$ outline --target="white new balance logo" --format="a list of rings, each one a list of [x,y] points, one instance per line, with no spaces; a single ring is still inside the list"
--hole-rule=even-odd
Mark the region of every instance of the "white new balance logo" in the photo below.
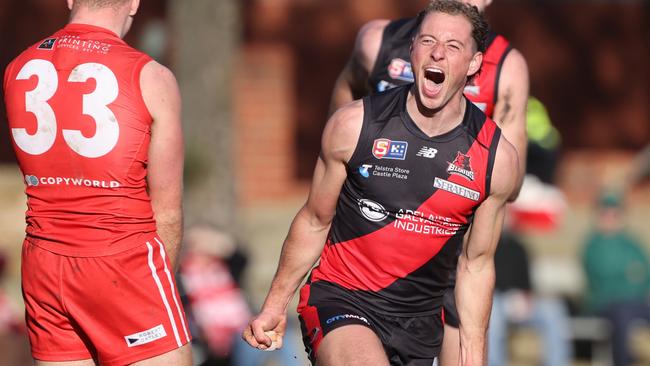
[[[437,154],[438,150],[434,148],[423,146],[418,152],[416,155],[417,156],[428,158],[430,159],[435,158],[436,154]]]

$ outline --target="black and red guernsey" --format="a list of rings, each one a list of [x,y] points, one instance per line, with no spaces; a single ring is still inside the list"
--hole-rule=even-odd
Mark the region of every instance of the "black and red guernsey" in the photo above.
[[[409,18],[390,22],[385,28],[382,35],[382,40],[375,64],[368,78],[368,82],[371,93],[378,93],[399,86],[411,83],[414,81],[410,57],[410,46],[417,27],[418,18]],[[492,119],[494,108],[497,101],[499,80],[503,62],[512,48],[508,40],[492,31],[488,35],[481,70],[468,84],[464,89],[465,96],[473,102]]]
[[[468,100],[464,118],[458,126],[445,134],[429,137],[419,129],[406,111],[406,102],[410,86],[404,86],[364,98],[364,119],[359,141],[347,167],[347,177],[340,194],[332,226],[318,266],[312,271],[310,282],[329,281],[352,291],[360,302],[378,313],[411,315],[436,313],[440,311],[443,293],[448,287],[450,271],[455,271],[457,254],[476,208],[488,196],[494,158],[501,132],[494,122]]]

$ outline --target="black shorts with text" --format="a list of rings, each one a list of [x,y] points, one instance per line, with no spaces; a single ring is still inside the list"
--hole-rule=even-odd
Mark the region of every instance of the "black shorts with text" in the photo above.
[[[366,326],[374,332],[381,341],[391,366],[431,366],[435,358],[439,353],[443,336],[443,330],[441,314],[408,317],[402,316],[391,316],[370,311],[355,299],[354,291],[349,290],[330,282],[324,281],[318,281],[305,285],[301,290],[301,302],[298,308],[299,318],[305,347],[312,364],[315,364],[319,345],[322,340],[329,332],[340,327],[353,324]]]

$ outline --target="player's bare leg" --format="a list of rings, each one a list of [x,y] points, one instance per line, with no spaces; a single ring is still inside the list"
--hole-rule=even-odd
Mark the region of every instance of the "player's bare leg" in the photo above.
[[[441,351],[438,362],[438,366],[456,366],[459,364],[460,344],[459,333],[459,329],[445,324],[444,327],[444,334]]]
[[[183,346],[174,350],[152,358],[136,362],[130,366],[192,366],[192,360],[191,345],[192,344],[188,343]]]
[[[158,356],[131,364],[131,366],[192,366],[192,361],[191,346],[189,343],[179,348]],[[95,366],[99,365],[92,359],[87,359],[87,360],[56,362],[34,360],[34,366]]]
[[[97,364],[94,360],[90,359],[86,359],[88,360],[71,361],[59,362],[54,362],[35,360],[34,363],[35,366],[96,366]]]
[[[347,325],[336,329],[327,334],[323,339],[319,347],[317,357],[317,366],[337,366],[341,365],[352,366],[365,366],[369,365],[378,366],[390,366],[382,345],[379,339],[375,333],[367,327],[359,325]]]

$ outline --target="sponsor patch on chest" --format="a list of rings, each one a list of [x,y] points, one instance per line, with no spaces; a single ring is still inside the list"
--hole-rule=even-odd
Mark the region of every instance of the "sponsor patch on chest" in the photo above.
[[[434,187],[451,193],[457,195],[464,197],[473,201],[479,201],[480,197],[480,192],[471,189],[455,183],[451,182],[447,180],[436,177],[434,181]]]
[[[389,139],[383,138],[374,140],[372,151],[373,156],[378,159],[390,159],[403,160],[406,158],[406,154],[408,147],[408,142],[404,141],[394,141]]]
[[[448,173],[458,175],[463,177],[471,181],[474,181],[475,174],[470,164],[470,156],[462,153],[458,152],[453,162],[449,162],[447,170]]]
[[[368,220],[375,222],[383,221],[388,216],[388,212],[382,205],[374,201],[367,199],[359,199],[358,204],[361,214]]]

